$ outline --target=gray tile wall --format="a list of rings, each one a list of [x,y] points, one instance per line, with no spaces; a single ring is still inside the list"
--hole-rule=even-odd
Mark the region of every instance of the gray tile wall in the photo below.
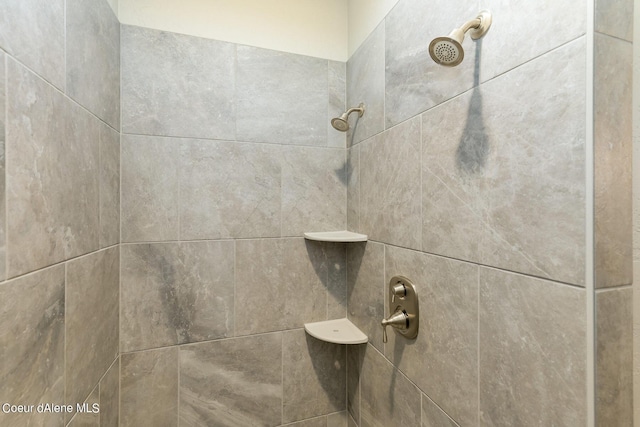
[[[632,54],[634,2],[629,0],[609,1],[596,0],[595,40],[594,125],[595,151],[595,227],[596,249],[595,253],[596,311],[596,416],[598,425],[633,425],[632,355],[632,290],[630,286],[633,276],[632,241],[632,116]]]
[[[305,241],[303,232],[346,229],[347,187],[346,136],[329,127],[329,118],[342,114],[346,103],[346,64],[337,62],[135,27],[122,26],[122,243],[120,348],[122,353],[121,425],[137,425],[147,413],[159,425],[269,425],[301,425],[346,426],[346,348],[308,338],[302,329],[304,323],[346,316],[346,246]],[[161,390],[146,390],[159,380],[167,386]]]
[[[530,8],[541,4],[514,6],[505,2],[428,2],[401,0],[346,64],[348,104],[367,94],[372,105],[383,105],[384,112],[365,113],[347,142],[347,224],[351,230],[367,233],[373,241],[349,246],[347,260],[348,317],[371,337],[364,350],[348,350],[347,399],[352,425],[384,425],[385,415],[372,409],[394,404],[403,377],[414,387],[405,400],[417,399],[422,405],[413,425],[475,425],[584,424],[586,383],[585,196],[586,93],[586,5],[578,0],[544,2],[544,14]],[[628,116],[631,1],[597,2],[596,34],[596,135],[602,135],[600,163],[604,178],[597,177],[601,198],[597,215],[600,251],[598,283],[628,284],[628,198]],[[604,314],[602,338],[607,351],[601,357],[603,417],[620,412],[620,418],[607,418],[608,423],[624,423],[630,389],[613,385],[625,375],[625,360],[611,358],[612,349],[627,349],[624,310]],[[408,341],[392,333],[387,344],[382,343],[379,322],[390,310],[385,305],[388,280],[399,273],[417,281],[422,314],[418,339]],[[437,67],[427,53],[430,39],[445,35],[484,8],[492,10],[494,20],[490,32],[479,42],[464,40],[465,60],[458,68]],[[367,369],[368,354],[379,355],[389,368]],[[612,297],[599,303],[600,310],[611,310],[622,299]]]
[[[72,404],[73,413],[0,414],[0,425],[90,425],[117,426],[119,408],[119,263],[120,99],[120,24],[105,0],[51,1],[4,1],[0,6],[0,186],[0,296],[2,383],[1,400],[26,405],[45,403]],[[76,414],[76,403],[100,403],[100,414]]]

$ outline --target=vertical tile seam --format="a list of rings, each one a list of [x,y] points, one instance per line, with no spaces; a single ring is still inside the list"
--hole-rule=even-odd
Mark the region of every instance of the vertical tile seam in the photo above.
[[[177,400],[176,405],[176,423],[177,427],[181,426],[180,425],[180,407],[181,385],[181,372],[180,368],[181,352],[181,346],[176,344],[177,352],[177,391],[176,396]]]
[[[280,332],[281,340],[281,417],[280,424],[284,423],[284,407],[285,403],[284,380],[284,332]]]
[[[67,20],[68,0],[64,0],[63,7],[63,42],[64,40],[63,48],[63,79],[61,83],[62,88],[61,92],[67,95],[67,34]]]
[[[477,394],[477,402],[476,421],[476,425],[480,426],[481,400],[480,373],[481,368],[480,349],[480,331],[480,315],[481,311],[480,294],[480,265],[475,265],[477,278],[476,282],[477,288],[476,294],[477,298],[477,314],[476,318],[477,324],[477,348],[476,352],[477,362],[477,368],[476,372],[477,376],[476,380]]]
[[[595,427],[596,409],[595,401],[596,397],[595,370],[596,349],[595,334],[595,273],[594,269],[595,257],[594,202],[595,198],[594,191],[595,186],[594,177],[594,145],[595,141],[594,132],[594,102],[595,66],[595,0],[588,0],[586,6],[587,10],[586,49],[585,91],[586,97],[585,128],[585,253],[586,323],[586,395],[587,427]]]
[[[8,76],[9,70],[8,63],[9,61],[7,52],[3,54],[4,81],[3,81],[5,93],[4,128],[4,188],[4,241],[5,249],[4,260],[5,264],[3,277],[0,277],[0,282],[7,280],[9,276],[9,244],[8,231],[9,227],[8,202],[9,174],[7,173],[9,164],[8,149],[9,107],[9,93]]]

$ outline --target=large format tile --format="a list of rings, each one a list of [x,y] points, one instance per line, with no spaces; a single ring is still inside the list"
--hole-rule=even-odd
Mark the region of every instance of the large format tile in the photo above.
[[[482,85],[480,89],[431,110],[423,115],[423,198],[422,202],[423,228],[423,250],[435,253],[580,285],[584,282],[584,205],[585,201],[584,166],[585,124],[584,39],[580,39]]]
[[[327,60],[248,46],[237,46],[237,81],[236,86],[237,108],[237,139],[241,141],[323,146],[327,146],[328,84],[328,64]]]
[[[183,240],[200,239],[274,237],[280,237],[281,183],[280,147],[272,145],[263,144],[189,140],[183,140],[181,144],[180,211],[180,235]]]
[[[60,89],[64,90],[65,78],[64,56],[65,50],[65,0],[7,0],[0,3],[0,47],[21,62]]]
[[[421,427],[458,427],[458,425],[441,410],[429,397],[422,393],[421,410]]]
[[[66,0],[66,93],[106,122],[115,129],[120,129],[120,23],[105,0]]]
[[[633,41],[634,7],[634,0],[596,0],[595,5],[595,27],[596,31],[629,41]],[[635,7],[638,7],[636,3]]]
[[[597,288],[630,284],[632,280],[632,200],[632,62],[632,44],[612,37],[595,34],[595,95],[594,99],[595,113],[594,131],[595,145],[595,256],[596,284]]]
[[[74,260],[67,264],[66,306],[66,342],[65,357],[67,369],[66,375],[65,400],[68,405],[82,402],[99,381],[117,356],[119,349],[119,249],[115,247]]]
[[[491,269],[480,268],[480,369],[480,425],[558,425],[577,426],[586,424],[586,290],[578,288]]]
[[[348,427],[348,414],[345,410],[341,412],[338,412],[327,416],[327,420],[326,427]]]
[[[327,313],[328,319],[336,319],[346,317],[348,300],[347,289],[347,246],[343,243],[323,243],[317,242],[324,252],[327,268]]]
[[[464,62],[456,67],[444,67],[437,64],[430,58],[428,51],[430,40],[440,36],[445,36],[468,20],[477,15],[477,1],[471,0],[452,2],[445,0],[438,0],[427,2],[420,0],[402,0],[394,7],[385,20],[386,24],[385,57],[386,64],[385,77],[385,106],[386,128],[395,125],[467,90],[474,85],[474,75],[476,47],[468,35],[463,45],[465,52]]]
[[[363,143],[360,152],[360,231],[368,235],[370,239],[409,248],[420,249],[421,243],[421,205],[420,182],[421,123],[419,118],[415,118],[391,129]]]
[[[510,70],[585,34],[587,30],[587,8],[582,0],[544,0],[536,2],[518,2],[516,7],[511,0],[480,0],[480,9],[487,9],[494,12],[492,25],[489,31],[482,39],[481,81],[485,81]],[[561,68],[572,60],[567,57],[558,60]],[[540,77],[535,80],[543,83],[545,79]],[[477,12],[472,15],[464,19],[471,19]],[[579,65],[584,66],[584,59]]]
[[[231,241],[195,242],[124,245],[122,249],[121,298],[121,348],[123,352],[220,338],[234,335],[234,270],[233,261],[235,244]]]
[[[346,111],[346,62],[330,61],[328,63],[328,114],[327,127],[328,131],[327,140],[328,147],[346,148],[346,133],[338,131],[331,126],[330,118],[338,117]]]
[[[346,346],[329,343],[315,339],[308,335],[303,329],[283,332],[283,367],[285,367],[283,377],[283,422],[290,422],[344,410],[346,402]]]
[[[74,407],[79,403],[84,403],[89,410],[88,412],[77,412],[71,421],[67,425],[67,427],[100,427],[100,417],[99,413],[94,413],[93,410],[95,404],[99,410],[100,401],[99,396],[99,388],[97,385],[85,400],[78,401],[73,403]],[[70,418],[70,415],[66,416]]]
[[[596,294],[596,413],[598,426],[631,426],[633,422],[633,290],[628,288],[601,291]]]
[[[395,425],[419,426],[421,418],[421,391],[409,381],[406,377],[371,346],[367,346],[362,366],[361,403],[361,416],[360,427],[387,427]]]
[[[383,21],[352,56],[347,63],[347,108],[358,107],[360,103],[364,103],[365,111],[363,117],[358,117],[358,113],[352,113],[349,120],[350,128],[347,134],[347,141],[349,146],[355,144],[383,131],[385,127],[384,119],[385,109],[385,56],[384,52],[385,40],[385,25]]]
[[[288,239],[242,240],[236,242],[236,334],[243,335],[297,328],[303,327],[303,323],[327,320],[327,291],[330,286],[330,277],[323,245],[300,238]],[[269,308],[265,309],[265,301],[269,301]]]
[[[360,170],[360,145],[355,146],[347,149],[346,178],[347,180],[347,229],[353,231],[359,231],[360,227],[360,182],[359,178]]]
[[[282,236],[299,236],[308,231],[323,231],[344,230],[346,226],[346,200],[345,153],[344,149],[334,149],[310,147],[285,147],[283,155],[282,178]]]
[[[383,351],[381,320],[384,318],[384,298],[386,294],[384,279],[384,245],[373,242],[349,244],[347,250],[347,274],[348,318],[361,330],[368,336],[369,343],[376,347],[379,351]]]
[[[451,417],[462,425],[477,425],[478,403],[478,360],[478,266],[395,247],[387,247],[385,253],[385,264],[386,280],[384,298],[388,301],[388,283],[393,276],[400,275],[407,277],[414,283],[419,301],[420,317],[418,338],[410,340],[388,328],[388,342],[385,346],[385,356]],[[385,317],[389,315],[391,309],[387,306]]]
[[[183,346],[180,350],[180,426],[196,426],[209,425],[233,427],[243,425],[250,426],[279,426],[282,421],[282,334],[277,333]]]
[[[175,240],[179,239],[179,180],[180,140],[168,138],[124,135],[122,139],[121,176],[122,188],[121,207],[122,242]]]
[[[122,130],[127,133],[217,139],[235,139],[235,122],[236,108],[234,99],[236,50],[235,44],[133,26],[122,26],[122,35],[121,93],[122,101]]]
[[[100,198],[100,234],[99,239],[101,248],[113,245],[119,243],[120,239],[120,133],[101,123],[100,130],[100,170],[99,174]]]
[[[360,396],[361,380],[361,376],[363,360],[367,344],[361,344],[357,345],[347,345],[347,411],[350,418],[359,422],[360,418],[360,407],[361,401]]]
[[[0,375],[2,383],[0,390],[0,401],[13,404],[34,405],[41,403],[64,403],[64,284],[64,266],[59,265],[0,285]],[[48,413],[40,414],[36,412],[29,414],[6,414],[0,411],[0,424],[9,426],[28,425],[59,426],[63,425],[63,414]]]
[[[6,82],[5,67],[6,55],[0,51],[0,282],[6,278],[6,209],[5,201],[6,199],[6,180],[5,175],[6,171],[5,158],[6,109]]]
[[[152,426],[157,427],[176,427],[178,423],[178,394],[179,382],[178,347],[172,347],[148,351],[121,355],[120,399],[120,427]]]
[[[100,427],[119,427],[119,404],[120,398],[119,394],[120,382],[120,358],[118,358],[111,366],[100,382],[99,386],[100,394]]]
[[[9,277],[21,274],[89,252],[99,247],[99,121],[48,84],[17,63],[11,60],[8,67],[9,76],[7,139],[6,145],[9,156],[7,164],[7,200],[8,244],[11,249],[8,255]]]

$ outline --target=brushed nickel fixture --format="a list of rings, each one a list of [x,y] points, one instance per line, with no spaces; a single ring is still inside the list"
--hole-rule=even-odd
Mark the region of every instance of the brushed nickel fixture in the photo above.
[[[383,342],[387,343],[387,336],[386,327],[391,326],[400,334],[404,336],[408,339],[412,339],[416,338],[418,334],[419,318],[419,312],[418,299],[415,287],[409,279],[403,276],[394,276],[389,283],[389,302],[390,316],[380,322],[383,328]]]
[[[453,30],[448,36],[435,38],[429,45],[429,52],[432,59],[438,64],[451,67],[459,65],[464,58],[464,50],[462,45],[466,32],[469,31],[472,39],[476,40],[484,36],[491,26],[492,20],[491,12],[484,10],[479,13],[477,17],[467,22],[461,27]]]
[[[352,113],[358,111],[358,117],[362,117],[365,111],[365,107],[363,103],[360,103],[358,107],[348,109],[348,110],[339,117],[331,119],[331,124],[337,131],[345,132],[349,129],[348,116]]]

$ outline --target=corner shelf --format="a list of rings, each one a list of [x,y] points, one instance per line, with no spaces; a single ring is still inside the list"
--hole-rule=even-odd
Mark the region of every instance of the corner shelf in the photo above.
[[[333,242],[363,242],[367,241],[368,237],[367,235],[352,232],[345,230],[340,231],[322,232],[305,232],[304,235],[305,239],[316,241]]]
[[[320,340],[332,343],[341,344],[360,344],[368,342],[368,337],[350,321],[346,318],[337,319],[304,324],[305,331],[310,335]]]

